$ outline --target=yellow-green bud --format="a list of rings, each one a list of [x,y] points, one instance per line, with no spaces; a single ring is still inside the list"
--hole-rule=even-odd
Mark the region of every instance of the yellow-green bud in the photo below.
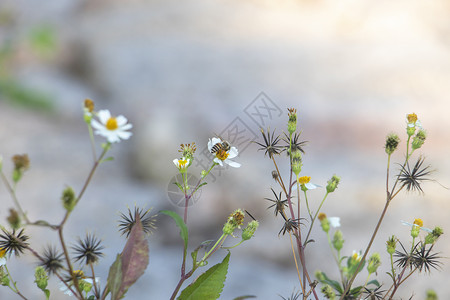
[[[420,129],[414,137],[412,143],[412,149],[415,150],[421,148],[421,147],[424,143],[426,139],[426,132],[422,129]]]
[[[326,278],[323,272],[319,270],[315,272],[315,276],[319,282],[324,282],[322,281],[326,280]]]
[[[297,116],[296,109],[292,108],[290,109],[288,109],[288,114],[289,118],[288,123],[288,131],[291,136],[296,130],[297,120]]]
[[[242,240],[248,240],[253,236],[259,225],[259,222],[255,220],[250,221],[247,226],[243,231],[242,234]]]
[[[392,255],[393,254],[394,254],[396,249],[397,239],[394,234],[387,240],[386,244],[387,248],[387,252]]]
[[[426,295],[426,300],[438,300],[438,296],[436,292],[433,290],[427,290]]]
[[[407,129],[407,135],[410,136],[414,135],[415,131],[416,131],[416,127],[414,126],[412,127],[408,126]]]
[[[14,168],[12,176],[13,181],[17,183],[21,178],[24,172],[25,171],[29,168],[30,164],[30,162],[27,154],[22,154],[24,155],[14,155],[12,158],[14,164]]]
[[[7,218],[7,220],[11,227],[12,228],[17,230],[18,229],[21,227],[21,219],[18,213],[15,209],[9,209],[10,214],[9,215]]]
[[[302,160],[301,151],[296,149],[296,150],[292,152],[292,170],[298,177],[298,175],[301,171],[302,165]]]
[[[441,235],[443,234],[443,229],[439,227],[435,227],[432,232],[427,235],[425,239],[425,244],[434,244],[440,236]]]
[[[201,178],[203,178],[209,173],[205,170],[202,170],[201,173]]]
[[[71,212],[74,208],[76,204],[76,198],[74,190],[70,187],[67,187],[63,192],[61,199],[63,203],[64,208],[69,212]]]
[[[45,290],[48,284],[48,278],[47,274],[45,270],[42,266],[38,266],[35,270],[35,282],[38,288],[42,290]]]
[[[86,293],[89,293],[90,292],[92,288],[92,284],[84,280],[80,280],[79,283],[80,289]]]
[[[186,144],[182,144],[181,143],[179,152],[182,153],[182,156],[189,160],[188,168],[191,165],[194,159],[194,154],[196,150],[196,146],[194,142],[191,144],[192,143]]]
[[[391,155],[397,148],[400,141],[398,135],[394,134],[390,134],[386,137],[385,152],[389,155]]]
[[[328,233],[330,228],[330,223],[328,219],[324,213],[320,213],[318,217],[321,223],[321,227],[325,233]]]
[[[418,237],[420,232],[420,227],[417,225],[413,225],[411,231],[411,236],[414,238]]]
[[[0,266],[0,284],[3,286],[9,286],[10,282],[9,276],[7,272],[5,270],[3,266]]]
[[[333,300],[335,299],[336,295],[333,289],[330,285],[327,284],[323,286],[321,290],[325,297],[325,298]]]
[[[374,253],[369,259],[367,269],[369,273],[370,274],[374,273],[378,270],[377,269],[381,264],[381,259],[379,253]]]
[[[338,175],[333,175],[331,179],[327,182],[327,188],[326,186],[327,193],[329,193],[334,192],[338,185],[340,181],[340,177],[336,176]]]
[[[344,242],[343,235],[341,231],[340,230],[336,230],[333,237],[332,243],[334,248],[338,251],[340,251],[342,249]]]
[[[240,227],[243,223],[243,222],[245,215],[241,209],[237,209],[228,217],[227,221],[224,225],[223,229],[223,233],[227,235],[232,235],[235,229]]]

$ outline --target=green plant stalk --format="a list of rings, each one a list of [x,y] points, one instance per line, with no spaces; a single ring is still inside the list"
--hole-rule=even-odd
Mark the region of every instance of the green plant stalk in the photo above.
[[[16,185],[14,183],[14,188],[10,185],[8,180],[5,175],[3,171],[0,171],[0,174],[5,185],[12,198],[15,205],[17,209],[18,209],[21,216],[25,221],[28,225],[30,222],[30,221],[22,208],[18,200],[15,189]]]
[[[14,287],[15,288],[11,287],[11,284],[8,285],[9,288],[15,293],[23,299],[27,299],[24,295],[23,296],[17,287],[16,283],[13,279],[10,273],[8,268],[7,267],[5,263],[4,268],[7,272],[8,276],[10,280],[10,284],[12,282],[12,283]]]
[[[315,220],[316,220],[321,208],[323,205],[329,193],[327,191],[319,206],[313,218],[312,219],[311,224],[306,237],[305,242],[307,241],[311,233]]]
[[[336,262],[340,273],[341,281],[343,283],[344,283],[344,279],[342,270],[340,262],[340,250],[336,250],[337,252],[337,256],[336,256],[329,233],[328,231],[327,233],[326,233],[329,246],[334,258]]]

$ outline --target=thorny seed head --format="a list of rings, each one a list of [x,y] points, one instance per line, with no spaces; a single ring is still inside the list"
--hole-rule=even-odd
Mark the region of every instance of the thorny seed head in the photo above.
[[[386,138],[385,148],[385,152],[389,155],[391,155],[397,148],[400,141],[400,139],[397,134],[389,134]]]
[[[41,266],[50,274],[54,274],[58,272],[63,268],[63,264],[64,262],[63,257],[63,253],[58,253],[57,249],[53,247],[49,246],[47,246],[46,250],[45,248],[42,258],[44,259],[38,264]]]
[[[293,219],[289,218],[290,219],[285,220],[284,224],[280,231],[279,230],[278,236],[282,233],[284,236],[286,232],[291,232],[296,231],[301,223],[300,222],[301,218],[297,219]]]
[[[139,215],[142,224],[143,230],[146,234],[151,234],[154,228],[156,228],[155,223],[155,219],[156,215],[150,215],[151,208],[145,211],[141,208],[135,206],[134,213],[128,207],[128,215],[121,213],[119,223],[119,231],[122,235],[126,234],[126,237],[128,237],[133,227],[136,223],[136,216]]]
[[[407,191],[417,191],[423,193],[421,186],[421,182],[432,180],[426,176],[431,175],[432,171],[429,170],[430,166],[422,167],[424,161],[424,157],[419,157],[412,170],[409,165],[409,160],[406,165],[407,166],[402,166],[400,172],[399,181],[401,184],[401,188],[406,187]]]
[[[14,228],[12,233],[2,228],[3,234],[0,234],[0,248],[4,250],[10,255],[15,254],[15,256],[18,256],[23,253],[23,251],[27,248],[29,244],[26,241],[30,238],[24,234],[24,229],[23,229],[17,233],[15,229]]]
[[[284,132],[285,137],[284,135],[283,141],[286,143],[284,147],[286,151],[288,156],[290,155],[290,151],[294,151],[298,150],[299,151],[303,154],[305,154],[305,152],[303,148],[307,143],[307,141],[300,141],[300,137],[301,133],[295,133],[292,135],[292,139],[290,141],[290,136],[285,133]]]
[[[283,146],[279,146],[278,144],[280,140],[279,136],[275,136],[275,132],[274,130],[271,134],[270,129],[270,127],[265,134],[264,129],[261,128],[260,130],[264,140],[263,144],[255,141],[255,143],[262,147],[257,150],[260,151],[265,151],[264,155],[267,155],[272,159],[274,155],[278,155],[282,152],[284,151]]]
[[[273,195],[274,193],[275,200],[267,198],[263,198],[266,200],[273,202],[275,204],[270,205],[267,209],[269,209],[273,207],[275,208],[274,211],[275,216],[279,215],[278,214],[278,213],[283,214],[284,212],[284,208],[287,207],[287,199],[282,200],[282,192],[278,193],[280,194],[278,196],[275,191],[271,188]]]
[[[103,253],[100,251],[105,248],[101,245],[101,241],[91,234],[87,234],[84,240],[78,239],[78,244],[72,247],[75,253],[75,258],[74,256],[75,261],[79,261],[85,259],[85,264],[87,265],[98,262],[99,258],[103,256]]]

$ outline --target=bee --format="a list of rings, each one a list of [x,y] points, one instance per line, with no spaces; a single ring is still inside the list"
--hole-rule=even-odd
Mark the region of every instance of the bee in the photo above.
[[[217,135],[221,140],[223,142],[216,143],[211,149],[211,153],[213,154],[221,150],[228,152],[231,148],[231,147],[230,143],[219,136]]]

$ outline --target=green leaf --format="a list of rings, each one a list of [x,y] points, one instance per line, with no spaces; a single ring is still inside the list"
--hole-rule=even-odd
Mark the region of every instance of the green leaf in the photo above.
[[[122,255],[118,254],[115,261],[111,266],[109,270],[108,279],[107,277],[107,282],[109,290],[111,293],[111,299],[118,299],[118,293],[120,288],[122,284],[122,263],[121,256]]]
[[[245,296],[240,296],[233,299],[234,300],[243,300],[251,298],[256,298],[256,296],[252,295],[243,295]]]
[[[230,253],[228,253],[221,263],[217,264],[213,266],[200,276],[192,283],[183,290],[177,300],[185,300],[206,299],[211,300],[218,299],[223,289],[228,269],[228,265],[230,256]]]
[[[118,296],[122,297],[127,291],[144,273],[149,261],[149,248],[145,233],[138,213],[135,217],[136,222],[132,229],[127,242],[122,252],[121,258],[122,264],[122,284],[119,291]]]
[[[177,186],[180,190],[180,191],[184,193],[184,190],[180,183],[176,182],[174,182],[175,186],[176,184]]]
[[[368,282],[367,285],[373,284],[374,285],[378,287],[380,286],[380,282],[379,284],[378,280],[372,280]]]
[[[188,241],[188,229],[182,218],[175,212],[167,210],[163,210],[158,213],[161,213],[167,215],[173,218],[176,223],[176,224],[180,229],[180,235],[182,238],[184,242],[184,248],[187,249]]]
[[[322,274],[324,276],[325,280],[323,280],[323,283],[326,283],[331,286],[337,291],[342,294],[344,290],[341,287],[338,281],[333,280],[328,277],[323,271]]]
[[[103,159],[99,162],[101,163],[109,161],[113,161],[114,159],[114,157],[108,157]]]

